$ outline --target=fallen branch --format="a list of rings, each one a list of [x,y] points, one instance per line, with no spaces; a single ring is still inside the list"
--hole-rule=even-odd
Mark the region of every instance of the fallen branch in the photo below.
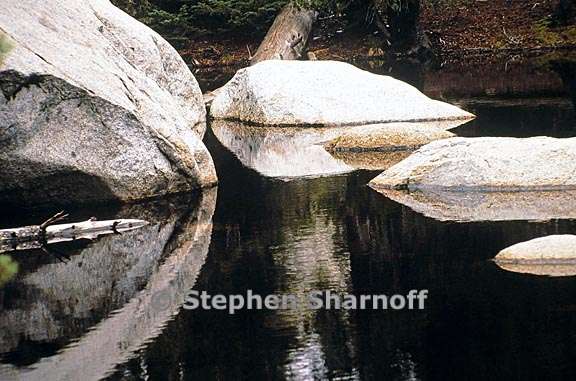
[[[9,229],[0,230],[0,252],[15,250],[22,250],[38,248],[42,248],[49,244],[53,243],[83,239],[93,240],[103,235],[114,234],[118,234],[145,226],[149,223],[143,220],[131,219],[123,219],[102,221],[98,221],[94,218],[82,222],[54,225],[68,216],[65,212],[60,212],[39,225],[35,225]]]
[[[262,61],[275,59],[284,60],[297,60],[305,57],[307,43],[314,23],[317,19],[318,13],[313,10],[299,8],[292,4],[287,4],[278,15],[253,57],[249,52],[251,66]],[[204,94],[204,103],[208,108],[214,98],[222,88],[219,88]]]
[[[304,57],[309,35],[310,35],[313,25],[317,18],[317,12],[313,10],[299,8],[291,4],[287,4],[280,13],[275,20],[251,61],[251,65],[266,60],[276,59],[285,60],[297,60]]]

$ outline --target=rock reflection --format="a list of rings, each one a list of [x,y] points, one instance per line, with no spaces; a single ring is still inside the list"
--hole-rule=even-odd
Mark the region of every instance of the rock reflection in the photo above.
[[[519,263],[503,261],[496,261],[496,264],[502,269],[510,272],[534,275],[556,277],[567,277],[576,276],[576,261],[564,263]]]
[[[427,218],[372,191],[365,186],[372,175],[360,172],[349,175],[283,183],[245,174],[241,188],[235,180],[222,190],[210,252],[195,287],[212,295],[246,294],[247,288],[261,295],[284,293],[305,293],[310,289],[367,294],[405,294],[414,289],[431,291],[425,310],[381,311],[312,310],[304,308],[298,311],[243,310],[232,316],[222,311],[183,311],[140,356],[117,368],[111,380],[146,377],[153,379],[371,379],[505,379],[511,369],[518,369],[519,378],[549,378],[576,374],[574,358],[576,317],[573,312],[575,286],[572,278],[532,277],[503,271],[490,260],[501,250],[515,243],[546,235],[574,232],[576,221],[566,220],[538,224],[518,221],[458,224],[441,222]]]
[[[43,266],[21,277],[12,288],[21,290],[0,314],[2,351],[9,351],[28,342],[52,344],[57,347],[63,342],[70,342],[52,356],[34,361],[30,366],[6,365],[9,353],[3,355],[0,370],[3,379],[101,379],[113,370],[115,366],[127,361],[135,352],[160,333],[167,322],[171,320],[181,306],[188,291],[194,284],[206,257],[211,236],[212,220],[216,198],[216,189],[202,193],[194,210],[179,206],[170,209],[163,205],[158,210],[173,209],[163,218],[137,206],[128,207],[130,215],[147,215],[148,220],[157,222],[139,230],[119,236],[108,236],[85,248],[68,263],[55,263]]]
[[[288,179],[306,177],[317,177],[341,174],[353,171],[357,169],[384,170],[400,161],[416,148],[411,146],[415,140],[428,138],[425,133],[427,128],[437,131],[448,130],[459,126],[467,122],[462,120],[409,123],[393,123],[337,127],[274,127],[252,126],[238,122],[222,120],[214,120],[211,124],[213,132],[220,142],[238,158],[243,165],[256,171],[264,176]],[[355,138],[359,146],[348,150],[328,152],[322,145],[344,135],[353,143]],[[371,147],[372,141],[387,141],[386,137],[390,138],[385,147],[375,146]]]
[[[545,222],[508,221],[504,222],[446,223],[427,218],[374,192],[368,193],[361,197],[350,198],[346,229],[350,249],[352,282],[357,292],[366,293],[382,290],[392,293],[404,293],[411,289],[428,289],[431,295],[424,311],[360,311],[355,315],[359,368],[364,379],[380,379],[501,379],[509,376],[510,369],[517,369],[517,378],[561,378],[576,374],[573,361],[575,336],[569,334],[576,325],[574,314],[574,281],[570,278],[535,277],[503,271],[490,261],[500,250],[515,243],[550,234],[565,234],[574,230],[576,222],[568,220]]]
[[[507,221],[518,220],[537,221],[559,219],[576,219],[576,191],[515,192],[455,192],[425,189],[407,192],[394,190],[375,188],[378,192],[395,201],[406,206],[427,217],[442,221],[470,222],[479,221]]]
[[[316,177],[346,173],[354,170],[354,168],[335,158],[326,151],[321,144],[337,136],[343,132],[344,128],[304,128],[251,126],[237,122],[219,120],[215,120],[210,124],[217,139],[238,158],[243,165],[256,171],[265,176],[281,178]]]
[[[304,229],[293,232],[286,231],[284,250],[275,250],[272,257],[277,266],[281,267],[284,274],[282,283],[273,293],[298,295],[306,301],[310,292],[317,290],[321,291],[330,290],[335,293],[349,293],[351,284],[349,258],[343,253],[339,252],[339,244],[335,241],[340,229],[326,216],[319,215]],[[351,367],[351,359],[355,358],[355,343],[350,339],[354,335],[349,311],[317,311],[310,308],[305,302],[296,309],[292,309],[276,311],[273,321],[274,330],[286,330],[294,332],[294,341],[288,350],[285,373],[289,378],[302,379],[320,379],[328,377],[330,370],[346,364]],[[340,339],[339,345],[346,347],[347,351],[337,356],[331,350]],[[318,324],[319,320],[324,320],[326,324]],[[331,331],[338,329],[338,333]]]

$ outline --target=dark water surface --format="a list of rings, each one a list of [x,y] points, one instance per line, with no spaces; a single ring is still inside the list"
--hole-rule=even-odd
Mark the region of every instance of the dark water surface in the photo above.
[[[148,227],[118,236],[109,236],[92,243],[55,244],[55,250],[73,255],[67,264],[41,251],[11,253],[21,266],[19,276],[0,291],[0,379],[210,380],[353,379],[365,380],[576,379],[576,277],[542,277],[504,271],[490,260],[502,249],[515,243],[550,234],[576,234],[576,220],[479,222],[469,223],[443,222],[425,217],[365,186],[379,172],[357,171],[326,177],[285,180],[263,176],[261,171],[245,167],[209,130],[205,140],[214,157],[220,180],[219,189],[191,197],[177,197],[144,204],[71,211],[79,219],[90,216],[143,218],[152,222]],[[416,77],[393,71],[439,99],[448,99],[479,115],[476,120],[453,131],[462,136],[576,136],[575,114],[569,88],[559,74],[530,61],[523,82],[504,83],[493,71],[461,70],[461,85],[450,70],[420,73]],[[406,294],[413,289],[428,289],[429,295],[425,310],[260,310],[240,310],[233,316],[222,310],[184,310],[181,305],[190,289],[218,294],[304,294],[315,289],[357,294]],[[37,211],[30,214],[11,212],[0,217],[0,228],[36,222],[50,211]]]

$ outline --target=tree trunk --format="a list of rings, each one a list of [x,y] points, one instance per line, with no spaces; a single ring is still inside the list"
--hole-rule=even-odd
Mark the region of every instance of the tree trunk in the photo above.
[[[291,4],[287,4],[277,17],[257,51],[251,59],[251,65],[266,60],[276,59],[283,60],[297,60],[304,56],[309,36],[317,16],[317,12],[312,10],[301,9]]]
[[[418,41],[420,6],[420,0],[357,0],[352,3],[348,9],[348,15],[352,26],[362,26],[370,32],[376,29],[383,33],[388,42],[396,49],[409,49],[415,46]]]
[[[401,8],[397,11],[389,7],[389,32],[394,44],[400,47],[409,47],[413,46],[417,43],[419,28],[420,4],[420,0],[410,0],[403,2]]]
[[[558,25],[567,25],[575,16],[576,11],[576,7],[573,0],[560,0],[553,15],[554,22]]]
[[[276,18],[274,22],[254,56],[251,59],[251,65],[266,60],[278,59],[283,60],[296,60],[302,58],[306,52],[307,41],[312,30],[313,25],[317,17],[317,12],[312,10],[301,9],[291,4],[287,4]],[[214,98],[223,87],[204,94],[204,103],[208,108]]]

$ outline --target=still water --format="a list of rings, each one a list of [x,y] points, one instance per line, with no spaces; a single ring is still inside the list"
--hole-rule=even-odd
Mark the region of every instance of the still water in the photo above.
[[[152,223],[145,228],[92,242],[54,245],[53,250],[72,256],[67,264],[42,251],[11,253],[22,269],[16,279],[0,290],[0,379],[218,380],[335,379],[350,380],[576,379],[576,277],[544,277],[504,271],[490,260],[502,249],[515,243],[550,234],[576,234],[576,221],[549,210],[547,219],[518,218],[468,222],[443,221],[379,194],[365,185],[381,171],[358,170],[356,165],[328,158],[316,150],[290,149],[290,144],[273,134],[265,137],[244,131],[231,137],[215,127],[204,139],[216,162],[221,185],[201,195],[175,197],[148,203],[69,210],[76,220],[96,215],[101,219],[117,217],[144,218]],[[576,122],[569,84],[555,71],[535,59],[520,63],[501,62],[490,68],[459,66],[420,70],[375,65],[368,68],[407,80],[436,98],[449,100],[478,115],[476,120],[453,130],[460,136],[576,136]],[[425,310],[382,311],[364,310],[241,310],[232,316],[223,311],[182,309],[185,298],[190,289],[215,294],[306,294],[314,289],[356,294],[406,294],[413,289],[430,290]],[[14,211],[1,215],[0,228],[37,223],[55,210]],[[303,155],[312,155],[298,166],[274,164],[296,162]],[[312,136],[295,131],[306,142]]]

